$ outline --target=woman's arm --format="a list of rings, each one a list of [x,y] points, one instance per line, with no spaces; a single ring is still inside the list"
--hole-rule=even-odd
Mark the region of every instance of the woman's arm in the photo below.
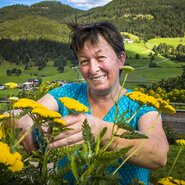
[[[152,169],[156,169],[165,165],[167,161],[167,154],[169,149],[169,145],[165,134],[162,125],[162,121],[161,116],[158,116],[158,113],[154,111],[145,114],[139,119],[138,124],[139,131],[144,134],[148,136],[148,139],[131,139],[133,140],[117,138],[111,146],[111,149],[120,148],[133,145],[133,146],[129,151],[126,156],[127,157],[133,152],[137,151],[131,158],[130,157],[128,161],[133,164],[146,168]],[[120,132],[124,132],[123,130],[121,131],[120,129]],[[136,149],[139,147],[139,150]]]
[[[148,139],[132,139],[132,140],[116,137],[116,138],[109,148],[110,150],[119,149],[129,146],[133,146],[129,152],[124,156],[127,157],[139,147],[139,150],[127,161],[135,165],[151,169],[156,169],[166,164],[169,147],[164,131],[163,131],[161,118],[160,115],[156,121],[157,112],[153,112],[149,112],[142,116],[139,120],[138,124],[140,132],[148,136]],[[103,128],[107,126],[107,131],[102,141],[102,146],[107,142],[111,135],[113,127],[113,123],[107,122],[93,116],[85,114],[77,114],[75,115],[70,115],[63,118],[66,123],[66,127],[73,129],[59,134],[59,135],[55,137],[53,141],[49,146],[51,148],[59,147],[65,145],[71,145],[76,144],[83,143],[82,130],[82,124],[85,119],[87,119],[93,133],[96,137]],[[119,134],[120,134],[126,131],[122,129],[119,129]],[[153,124],[156,119],[155,126]]]

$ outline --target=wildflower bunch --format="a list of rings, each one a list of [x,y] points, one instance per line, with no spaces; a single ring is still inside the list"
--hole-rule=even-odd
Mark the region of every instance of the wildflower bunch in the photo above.
[[[3,164],[8,167],[8,169],[12,171],[13,172],[17,172],[22,170],[24,166],[23,162],[22,161],[22,157],[19,152],[14,152],[12,153],[8,145],[2,142],[0,142],[0,163]]]
[[[88,110],[87,106],[84,105],[80,103],[76,100],[71,98],[65,97],[61,98],[59,98],[59,99],[69,111],[84,112],[88,112]]]
[[[154,97],[146,95],[146,94],[136,91],[132,92],[131,92],[124,94],[127,96],[131,99],[140,103],[140,104],[144,104],[155,107],[157,110],[159,107],[159,103]]]
[[[169,114],[174,114],[176,111],[168,102],[161,99],[157,99],[152,96],[147,95],[141,92],[136,91],[132,92],[126,93],[126,96],[130,97],[129,98],[138,102],[141,104],[144,104],[155,107],[159,112],[161,112]]]
[[[42,105],[31,99],[26,98],[22,98],[20,99],[16,102],[14,103],[13,108],[16,109],[33,109],[37,107],[44,107]]]
[[[11,133],[14,132],[11,130],[13,129],[5,128],[5,121],[10,119],[11,118],[11,114],[7,114],[0,115],[0,164],[3,164],[4,166],[3,168],[5,171],[6,167],[7,167],[9,171],[16,172],[20,171],[23,169],[24,165],[22,161],[22,157],[20,153],[15,151],[17,149],[13,147],[13,145],[14,143],[10,141],[14,140],[16,134],[15,133]],[[10,143],[10,147],[8,144],[6,143]],[[1,167],[0,169],[1,171]]]
[[[161,179],[156,183],[159,185],[185,185],[185,181],[183,180],[175,179],[171,177],[166,177]]]
[[[161,112],[168,114],[172,114],[176,113],[176,111],[173,106],[172,106],[166,101],[161,99],[157,99],[158,103],[159,101],[159,106],[158,111]]]
[[[185,148],[185,139],[178,139],[180,140],[176,140],[177,145],[182,146],[184,146]]]

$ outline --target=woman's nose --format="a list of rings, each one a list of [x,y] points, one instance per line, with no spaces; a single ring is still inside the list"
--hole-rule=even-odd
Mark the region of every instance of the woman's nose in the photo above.
[[[89,73],[91,74],[95,74],[98,70],[99,72],[100,67],[99,69],[99,64],[97,60],[93,59],[95,60],[91,60],[90,62]]]

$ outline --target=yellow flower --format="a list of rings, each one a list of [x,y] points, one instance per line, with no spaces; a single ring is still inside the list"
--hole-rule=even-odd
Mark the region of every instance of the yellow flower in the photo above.
[[[64,120],[57,118],[56,119],[55,117],[54,122],[64,125],[66,125],[66,122]]]
[[[168,102],[161,99],[157,99],[157,100],[159,103],[159,109],[157,109],[161,112],[168,114],[172,114],[176,113],[176,111],[173,106],[169,105]]]
[[[5,84],[6,87],[10,89],[13,89],[18,87],[18,84],[13,82],[9,82]]]
[[[181,146],[185,146],[185,140],[183,139],[179,139],[181,140],[176,140],[176,143]]]
[[[135,92],[126,93],[125,95],[127,96],[131,99],[135,101],[138,101],[139,104],[144,104],[155,107],[157,109],[159,108],[159,104],[157,100],[153,97],[137,91],[133,91]]]
[[[12,171],[13,172],[17,172],[22,170],[24,166],[24,163],[22,161],[18,160],[16,160],[13,165],[8,167],[8,169]]]
[[[123,66],[119,69],[127,73],[131,72],[135,70],[133,67],[129,66]]]
[[[61,115],[57,112],[55,112],[46,108],[47,107],[38,107],[34,108],[31,112],[33,114],[38,114],[36,115],[43,117],[41,118],[46,118],[47,120],[47,118],[51,119],[56,118],[61,118]]]
[[[19,154],[21,153],[15,152],[14,151],[13,156],[14,156],[16,160],[22,160],[22,156]]]
[[[0,115],[0,121],[2,121],[10,118],[10,114],[2,114],[4,115]]]
[[[35,101],[30,99],[24,98],[19,99],[17,102],[14,103],[13,108],[18,109],[32,108],[31,109],[38,107],[44,107],[42,105]]]
[[[5,165],[9,167],[7,168],[13,172],[19,171],[22,170],[22,169],[24,165],[22,161],[21,162],[22,158],[22,157],[18,152],[14,152],[13,155],[10,151],[10,148],[9,147],[6,143],[0,142],[0,163],[4,164]]]
[[[157,183],[157,184],[164,185],[184,185],[185,183],[185,181],[177,179],[171,178],[173,177],[167,177],[160,179]]]
[[[88,112],[88,107],[82,104],[76,100],[71,98],[65,97],[63,98],[59,98],[59,99],[64,105],[64,106],[70,110],[73,110],[77,112]]]

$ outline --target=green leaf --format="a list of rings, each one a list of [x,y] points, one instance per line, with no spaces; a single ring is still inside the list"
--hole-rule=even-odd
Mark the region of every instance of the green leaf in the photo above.
[[[130,125],[119,122],[118,122],[117,126],[122,129],[124,129],[132,132],[133,130],[134,132],[134,128],[131,126]]]
[[[77,182],[79,177],[78,175],[78,171],[77,166],[75,160],[75,154],[72,154],[70,160],[71,169],[74,176],[76,180]]]
[[[114,135],[117,137],[128,139],[148,139],[148,136],[145,135],[135,131],[136,132],[131,132],[127,131],[129,132],[124,132],[123,134],[119,135]]]
[[[89,150],[94,150],[95,146],[95,137],[94,136],[91,132],[91,128],[88,123],[87,120],[88,119],[85,119],[82,126],[83,130],[82,128],[82,133],[85,144],[86,142],[89,146]]]
[[[95,148],[95,153],[98,153],[100,149],[100,147],[101,141],[107,130],[107,127],[104,127],[100,133],[99,132],[98,136]]]
[[[111,160],[115,160],[119,158],[122,158],[126,152],[127,153],[130,149],[131,148],[133,147],[131,146],[117,150],[111,151],[107,151],[100,153],[99,153],[93,157],[97,160],[103,162],[103,161],[107,163],[108,162],[113,161]]]

